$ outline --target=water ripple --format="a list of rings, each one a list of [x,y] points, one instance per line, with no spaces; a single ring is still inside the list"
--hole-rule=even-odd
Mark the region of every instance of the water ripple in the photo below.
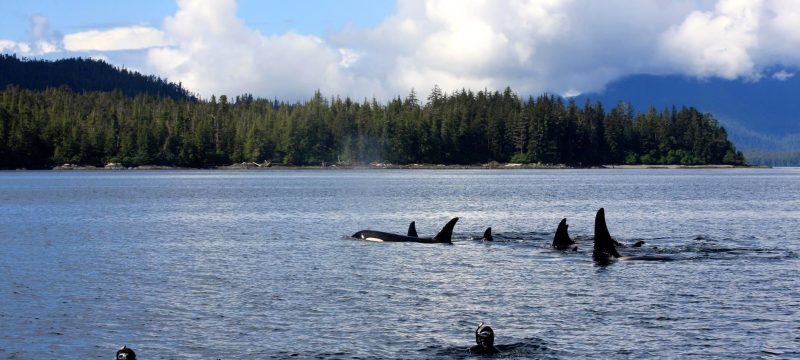
[[[0,172],[0,227],[0,358],[48,358],[65,353],[83,358],[108,358],[121,343],[133,347],[142,358],[463,358],[474,341],[474,329],[481,320],[491,324],[506,358],[798,358],[800,310],[800,227],[800,177],[784,170],[722,171],[624,171],[590,170],[540,171],[399,171],[157,172]],[[594,211],[605,206],[610,231],[623,245],[645,240],[642,248],[620,247],[622,255],[670,256],[673,263],[624,261],[597,267],[591,260]],[[413,220],[422,236],[432,236],[453,216],[460,216],[453,244],[375,243],[348,239],[356,230],[370,228],[403,233]],[[579,251],[557,252],[549,247],[558,221],[566,216]],[[490,225],[497,241],[476,241]]]

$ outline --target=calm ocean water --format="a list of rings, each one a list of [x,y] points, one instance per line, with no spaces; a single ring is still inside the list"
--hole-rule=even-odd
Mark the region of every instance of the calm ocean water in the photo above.
[[[110,359],[122,343],[132,347],[142,359],[353,358],[462,358],[474,340],[474,330],[481,320],[492,326],[507,358],[800,358],[800,169],[725,170],[438,170],[158,171],[0,172],[0,358],[27,359],[57,357]],[[602,268],[590,260],[594,213],[604,206],[610,232],[620,243],[647,242],[641,249],[620,248],[622,255],[667,255],[675,262],[618,261]],[[402,233],[413,220],[421,236],[432,236],[455,215],[461,218],[455,229],[454,244],[378,243],[349,239],[352,233],[366,228]],[[548,248],[559,220],[567,217],[570,233],[579,243],[579,252],[562,253]],[[495,243],[475,241],[488,225],[494,229]]]

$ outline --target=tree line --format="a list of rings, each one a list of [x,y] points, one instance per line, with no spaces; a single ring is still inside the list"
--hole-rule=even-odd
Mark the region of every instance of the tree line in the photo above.
[[[176,84],[152,75],[144,75],[138,72],[116,67],[101,60],[78,58],[61,59],[53,61],[19,58],[14,55],[0,54],[0,90],[10,85],[15,85],[25,89],[38,90],[42,91],[50,87],[57,87],[65,85],[77,92],[100,91],[112,91],[117,89],[127,96],[134,96],[142,93],[146,93],[161,97],[169,97],[175,100],[196,100],[195,96],[182,87],[180,83]]]
[[[202,168],[241,162],[274,162],[301,165],[342,162],[354,164],[381,161],[404,164],[411,163],[471,164],[491,162],[549,163],[588,166],[608,164],[744,164],[744,157],[728,139],[725,131],[710,114],[686,107],[638,112],[623,101],[606,111],[602,103],[587,101],[583,105],[548,94],[523,99],[508,88],[501,92],[463,90],[448,94],[436,86],[423,102],[413,89],[405,98],[396,97],[383,104],[374,99],[358,101],[337,96],[325,97],[318,91],[307,101],[294,103],[257,98],[247,94],[230,99],[224,95],[206,100],[182,99],[142,94],[131,97],[118,90],[107,92],[74,92],[67,87],[51,88],[41,91],[9,86],[0,92],[0,168],[46,168],[63,163],[101,165],[111,162],[127,165],[163,165]]]

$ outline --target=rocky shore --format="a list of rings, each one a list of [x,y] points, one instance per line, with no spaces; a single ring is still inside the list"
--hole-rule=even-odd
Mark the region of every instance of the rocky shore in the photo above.
[[[531,163],[527,164],[490,162],[485,164],[463,165],[428,164],[395,164],[384,162],[375,162],[368,164],[346,164],[342,163],[330,164],[323,164],[316,166],[301,166],[282,164],[274,164],[270,162],[257,163],[252,161],[234,164],[207,168],[217,170],[286,170],[309,169],[440,169],[584,169],[588,168],[601,169],[722,169],[745,168],[768,168],[768,166],[760,165],[747,165],[743,166],[727,165],[607,165],[588,167],[571,166],[563,164],[553,164]],[[193,170],[193,168],[151,165],[144,165],[128,167],[118,163],[110,163],[103,166],[82,165],[74,164],[64,164],[51,168],[55,170]]]
[[[52,170],[175,170],[188,169],[190,168],[175,167],[169,166],[147,165],[128,167],[118,163],[110,163],[104,166],[85,165],[75,164],[63,164],[52,168]]]

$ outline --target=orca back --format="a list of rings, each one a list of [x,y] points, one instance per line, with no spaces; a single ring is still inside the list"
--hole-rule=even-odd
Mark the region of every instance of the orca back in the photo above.
[[[619,258],[620,256],[615,247],[614,241],[611,237],[606,224],[604,213],[604,209],[600,208],[597,213],[595,218],[594,241],[593,257],[595,261],[603,262],[615,258]]]
[[[575,243],[568,235],[568,226],[566,222],[566,218],[563,218],[559,224],[553,240],[552,247],[561,250],[565,250]]]
[[[450,220],[434,238],[435,241],[438,242],[452,243],[452,235],[454,227],[459,218],[457,217]]]
[[[413,220],[409,225],[407,233],[408,238],[409,237],[418,237],[418,235],[415,227],[415,223]]]
[[[491,226],[490,228],[489,226],[484,232],[482,240],[487,241],[493,241],[492,230]]]

